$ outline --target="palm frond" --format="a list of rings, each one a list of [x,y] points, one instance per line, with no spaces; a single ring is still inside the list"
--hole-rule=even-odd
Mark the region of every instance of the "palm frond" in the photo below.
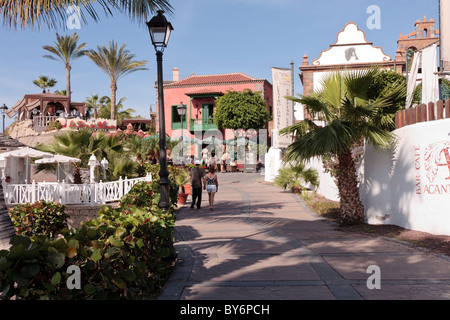
[[[287,149],[285,156],[286,161],[302,161],[323,155],[338,154],[347,149],[354,141],[354,133],[349,123],[339,120],[335,120],[326,126],[321,128],[318,128],[307,133],[302,137],[293,142]]]
[[[88,18],[93,19],[97,23],[100,19],[98,12],[99,8],[106,16],[110,16],[116,13],[127,14],[131,20],[142,24],[149,20],[158,10],[164,10],[169,16],[173,16],[173,8],[168,0],[0,0],[0,15],[3,20],[3,24],[7,27],[15,29],[20,28],[25,29],[27,28],[40,30],[43,26],[51,30],[62,29],[67,29],[66,22],[71,15],[67,10],[71,5],[80,8],[80,22],[87,24]]]

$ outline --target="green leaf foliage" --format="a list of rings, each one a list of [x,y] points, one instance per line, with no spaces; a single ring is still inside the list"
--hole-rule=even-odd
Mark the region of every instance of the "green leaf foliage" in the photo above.
[[[253,129],[257,130],[263,128],[266,124],[269,118],[268,110],[265,102],[260,92],[254,92],[249,89],[247,89],[241,92],[237,91],[229,91],[224,95],[218,98],[216,102],[216,111],[214,117],[215,124],[220,128],[241,129],[246,130]]]
[[[0,299],[33,300],[45,299],[56,300],[121,299],[154,299],[167,279],[173,267],[174,258],[173,235],[175,224],[174,208],[176,204],[176,199],[168,211],[161,210],[156,204],[159,197],[159,183],[153,182],[135,185],[121,202],[118,208],[105,206],[100,209],[96,218],[85,223],[80,228],[59,230],[60,238],[54,239],[47,233],[34,233],[30,236],[16,236],[11,239],[11,249],[0,251]],[[66,270],[73,265],[80,267],[81,289],[68,289],[66,282],[71,274]],[[175,199],[177,190],[174,183]]]
[[[66,206],[53,202],[39,201],[32,204],[29,203],[16,205],[10,212],[10,216],[16,232],[17,234],[29,237],[38,234],[43,234],[52,237],[56,236],[60,230],[67,227],[67,215],[64,211]],[[24,245],[27,246],[29,239],[23,241],[24,237],[20,238],[13,238],[13,244],[25,241]]]

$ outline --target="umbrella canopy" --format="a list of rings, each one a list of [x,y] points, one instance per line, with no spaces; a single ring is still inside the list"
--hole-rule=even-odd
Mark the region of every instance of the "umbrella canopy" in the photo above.
[[[0,154],[0,159],[3,160],[6,158],[24,158],[26,161],[25,169],[26,171],[25,180],[29,182],[30,170],[30,158],[39,158],[50,157],[54,156],[50,153],[43,152],[29,147],[20,147],[20,148]]]
[[[20,147],[18,149],[6,152],[0,154],[3,158],[11,157],[26,158],[35,158],[52,157],[53,155],[49,153],[43,152],[32,148],[26,147]]]
[[[81,160],[77,158],[70,157],[58,154],[54,154],[56,155],[52,155],[52,157],[43,158],[35,161],[35,163],[66,163],[81,162]]]

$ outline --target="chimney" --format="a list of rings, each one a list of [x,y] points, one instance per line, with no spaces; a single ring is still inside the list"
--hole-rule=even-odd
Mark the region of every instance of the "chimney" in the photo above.
[[[179,81],[179,68],[173,68],[173,79],[174,83],[175,81]]]

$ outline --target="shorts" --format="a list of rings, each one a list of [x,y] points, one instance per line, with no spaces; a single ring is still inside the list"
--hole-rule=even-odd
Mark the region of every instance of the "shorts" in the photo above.
[[[217,192],[217,190],[216,185],[207,185],[206,187],[207,193],[208,193],[215,192],[213,193]]]

